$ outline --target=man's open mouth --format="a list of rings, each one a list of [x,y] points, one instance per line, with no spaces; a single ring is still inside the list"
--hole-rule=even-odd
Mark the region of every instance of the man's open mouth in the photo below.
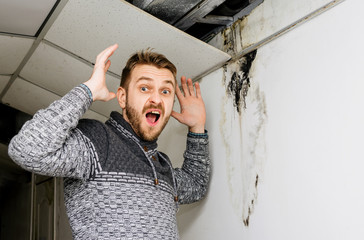
[[[160,112],[159,110],[152,110],[146,113],[146,119],[149,124],[153,126],[157,124],[157,123],[160,118],[161,113]]]

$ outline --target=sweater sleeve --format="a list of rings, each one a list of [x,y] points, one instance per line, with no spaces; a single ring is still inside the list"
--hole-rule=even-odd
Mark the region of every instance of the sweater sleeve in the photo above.
[[[208,138],[207,133],[203,135],[194,135],[189,133],[187,137],[187,145],[186,150],[184,154],[184,162],[181,168],[175,169],[175,173],[177,184],[178,199],[180,204],[185,204],[192,203],[199,200],[204,197],[207,191],[210,175],[210,164],[208,144]]]
[[[62,98],[52,103],[48,108],[38,111],[31,120],[27,121],[17,135],[11,140],[8,150],[9,156],[19,165],[26,170],[34,172],[38,174],[63,177],[86,178],[89,176],[91,167],[91,157],[87,145],[88,143],[81,131],[76,128],[78,122],[81,117],[91,105],[92,101],[85,87],[78,86],[73,89]]]

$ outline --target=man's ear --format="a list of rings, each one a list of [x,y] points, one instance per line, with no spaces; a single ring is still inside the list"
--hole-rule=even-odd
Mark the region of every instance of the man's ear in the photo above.
[[[117,99],[121,108],[124,109],[125,109],[126,105],[126,91],[123,87],[119,87],[117,91]]]

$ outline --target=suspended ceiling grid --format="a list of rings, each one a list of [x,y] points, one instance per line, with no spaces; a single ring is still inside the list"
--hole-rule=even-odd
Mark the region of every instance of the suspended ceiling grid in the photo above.
[[[178,76],[184,75],[194,78],[229,60],[230,56],[144,12],[125,1],[115,0],[104,1],[100,0],[85,1],[81,0],[55,1],[53,6],[40,4],[44,13],[40,15],[47,20],[38,21],[38,26],[31,31],[26,27],[26,33],[23,26],[7,26],[14,22],[9,20],[4,24],[1,6],[0,43],[0,92],[1,102],[32,115],[39,109],[47,106],[52,102],[62,96],[75,86],[85,81],[90,77],[95,59],[98,53],[111,44],[118,43],[120,48],[110,59],[112,64],[107,75],[107,83],[110,90],[115,91],[119,85],[120,73],[127,59],[133,52],[150,47],[166,55],[178,67]],[[116,99],[106,103],[102,102],[94,102],[86,116],[104,121],[111,111],[119,108]],[[27,1],[21,0],[2,0],[17,5]],[[42,30],[38,33],[39,24],[43,24]],[[24,13],[24,21],[27,21]],[[50,9],[54,10],[49,14]],[[17,15],[14,11],[13,16]]]

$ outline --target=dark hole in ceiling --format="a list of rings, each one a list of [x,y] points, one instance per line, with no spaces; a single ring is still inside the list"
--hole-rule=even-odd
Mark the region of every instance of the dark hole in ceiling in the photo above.
[[[221,25],[213,24],[195,23],[195,24],[185,31],[187,33],[195,37],[204,41],[206,40],[206,41],[212,38],[216,33],[225,28],[225,26]]]
[[[129,2],[145,11],[162,20],[203,41],[208,41],[219,32],[231,24],[238,19],[243,17],[250,13],[252,9],[262,2],[264,0],[193,0],[126,0]]]
[[[228,0],[224,2],[210,13],[210,14],[215,15],[229,16],[233,16],[239,12],[250,4],[250,1],[248,0]]]

